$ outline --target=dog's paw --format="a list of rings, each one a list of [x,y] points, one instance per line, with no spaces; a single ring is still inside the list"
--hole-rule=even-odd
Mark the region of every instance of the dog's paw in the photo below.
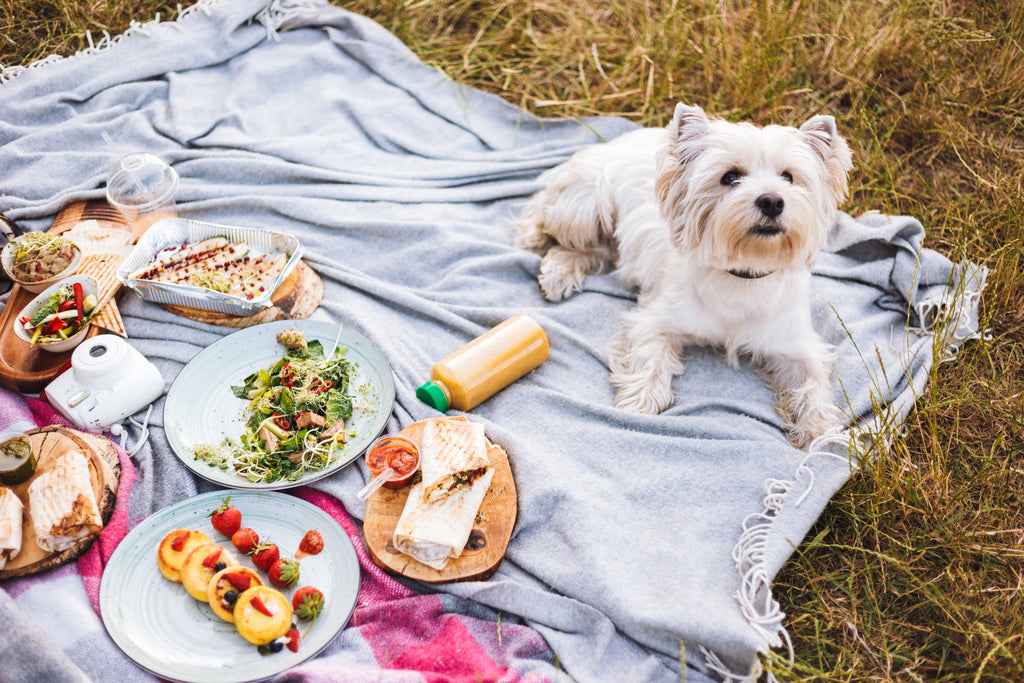
[[[538,282],[541,290],[546,299],[553,302],[557,302],[582,289],[582,284],[587,272],[578,267],[577,260],[572,252],[556,247],[549,250],[541,261]]]
[[[795,421],[787,420],[788,438],[791,444],[802,450],[808,450],[814,440],[836,430],[842,426],[842,417],[838,409],[833,405],[823,405],[808,409]]]
[[[609,378],[611,385],[617,389],[615,400],[615,407],[631,412],[645,414],[657,414],[670,406],[674,400],[670,382],[653,381],[646,378],[626,377],[622,375],[612,374]]]
[[[542,255],[553,245],[554,241],[544,228],[538,210],[531,205],[523,214],[516,226],[513,236],[513,246]]]

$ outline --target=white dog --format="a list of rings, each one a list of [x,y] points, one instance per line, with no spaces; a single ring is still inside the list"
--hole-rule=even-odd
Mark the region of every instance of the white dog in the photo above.
[[[812,329],[810,306],[811,268],[835,221],[838,204],[846,198],[851,155],[831,116],[815,116],[798,128],[773,125],[763,127],[709,118],[701,108],[678,104],[668,128],[645,128],[585,149],[540,177],[545,187],[531,199],[516,228],[515,245],[543,254],[538,282],[546,298],[555,302],[580,289],[585,276],[615,263],[619,277],[639,289],[637,306],[624,315],[608,360],[618,408],[645,413],[661,412],[673,402],[672,378],[685,370],[680,351],[687,345],[723,346],[732,365],[746,354],[777,392],[779,409],[794,444],[804,448],[839,422],[830,382],[830,349]]]

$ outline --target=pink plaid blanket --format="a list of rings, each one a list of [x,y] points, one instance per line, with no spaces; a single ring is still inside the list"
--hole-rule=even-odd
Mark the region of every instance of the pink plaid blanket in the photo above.
[[[526,626],[495,617],[471,616],[468,602],[442,594],[418,594],[389,576],[369,559],[358,528],[339,501],[327,494],[303,486],[290,492],[328,512],[352,539],[362,571],[356,607],[347,626],[323,653],[286,673],[288,681],[425,681],[431,683],[467,681],[547,681],[567,678],[556,666],[555,657],[540,634]],[[56,674],[58,678],[81,676],[81,670],[96,671],[99,660],[104,670],[119,671],[119,680],[153,680],[143,670],[134,667],[105,634],[100,616],[99,593],[103,570],[118,544],[141,519],[132,519],[129,510],[130,493],[138,480],[138,471],[126,453],[114,443],[122,467],[115,510],[96,542],[74,563],[30,577],[6,580],[0,584],[12,605],[0,598],[0,617],[11,613],[38,629],[38,636],[57,644],[67,657],[66,670]],[[0,428],[28,429],[54,424],[70,425],[45,402],[0,389]],[[0,680],[39,680],[43,673],[26,666],[14,670],[0,663]],[[0,644],[0,660],[12,663],[8,647]],[[58,633],[49,626],[60,623]]]

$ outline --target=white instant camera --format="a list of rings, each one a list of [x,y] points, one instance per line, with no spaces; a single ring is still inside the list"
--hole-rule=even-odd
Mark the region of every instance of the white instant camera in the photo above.
[[[76,347],[72,355],[70,368],[53,379],[45,388],[45,396],[54,408],[80,428],[98,431],[110,431],[111,427],[155,401],[164,391],[164,382],[156,366],[118,335],[102,334],[86,340]]]

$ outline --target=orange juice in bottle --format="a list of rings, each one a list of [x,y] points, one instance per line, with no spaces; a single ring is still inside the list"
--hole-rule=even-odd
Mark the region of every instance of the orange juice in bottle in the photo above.
[[[517,315],[508,319],[444,358],[431,368],[431,380],[418,388],[416,394],[420,400],[442,412],[452,409],[468,411],[498,391],[540,365],[548,357],[549,345],[546,335],[538,323],[527,315]]]

